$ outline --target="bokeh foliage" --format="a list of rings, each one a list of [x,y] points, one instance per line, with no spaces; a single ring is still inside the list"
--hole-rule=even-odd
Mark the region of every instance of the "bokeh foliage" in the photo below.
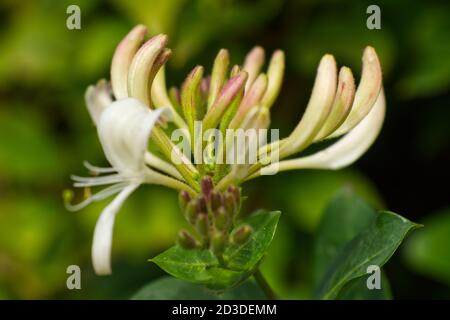
[[[299,120],[309,95],[316,67],[321,55],[332,52],[340,65],[348,65],[359,75],[362,49],[369,44],[375,47],[382,61],[388,105],[386,124],[380,138],[364,158],[351,168],[336,172],[306,171],[261,178],[246,185],[243,192],[249,196],[244,209],[249,212],[260,207],[284,212],[267,259],[262,263],[263,272],[280,296],[288,298],[307,298],[312,296],[313,276],[311,268],[314,238],[322,212],[337,190],[347,185],[375,208],[388,208],[425,225],[405,246],[404,254],[386,265],[396,298],[449,297],[450,231],[448,211],[434,212],[449,206],[448,187],[442,187],[436,182],[449,179],[450,114],[449,103],[450,74],[449,9],[448,1],[378,1],[382,14],[382,30],[366,29],[366,9],[370,1],[307,0],[303,1],[281,0],[240,1],[234,0],[136,0],[60,0],[21,1],[5,0],[0,5],[0,298],[127,298],[144,284],[163,275],[162,271],[146,260],[173,245],[175,232],[184,224],[177,206],[177,198],[173,191],[151,186],[142,188],[127,201],[117,219],[113,250],[113,277],[95,277],[90,260],[90,245],[96,218],[107,201],[95,204],[78,213],[69,213],[62,207],[61,192],[70,185],[69,174],[85,174],[81,164],[85,159],[99,165],[106,164],[94,127],[85,108],[83,97],[85,88],[99,79],[109,77],[109,65],[115,45],[132,26],[138,23],[146,24],[152,34],[163,32],[169,35],[173,56],[169,62],[167,74],[169,85],[179,84],[187,72],[197,64],[202,64],[210,71],[214,55],[222,47],[230,48],[233,63],[240,63],[252,45],[260,44],[270,52],[277,48],[285,49],[287,60],[287,74],[272,122],[285,136]],[[82,291],[66,290],[66,267],[72,264],[80,265],[82,270]],[[72,4],[80,5],[82,14],[82,30],[67,30],[66,25],[66,7]]]

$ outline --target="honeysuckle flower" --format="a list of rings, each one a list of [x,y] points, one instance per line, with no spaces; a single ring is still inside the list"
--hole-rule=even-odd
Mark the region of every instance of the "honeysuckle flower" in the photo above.
[[[111,67],[111,83],[102,80],[87,89],[85,96],[88,112],[97,128],[99,139],[111,168],[99,168],[86,163],[86,167],[94,174],[107,174],[106,176],[74,177],[76,187],[110,186],[89,197],[78,205],[68,205],[69,209],[78,210],[92,202],[117,194],[113,201],[103,210],[95,228],[92,250],[92,257],[95,270],[99,275],[111,273],[110,260],[113,228],[115,217],[127,197],[143,183],[163,185],[180,191],[180,205],[186,219],[197,233],[197,237],[186,230],[179,231],[178,243],[186,248],[208,247],[220,260],[225,248],[231,242],[244,243],[253,230],[246,224],[231,235],[235,221],[238,217],[241,201],[239,185],[258,176],[293,169],[323,169],[336,170],[351,164],[364,154],[376,139],[384,121],[385,105],[380,64],[375,50],[369,46],[364,50],[362,76],[357,88],[350,68],[343,67],[338,71],[334,57],[327,53],[320,61],[310,99],[298,124],[288,137],[268,142],[265,136],[249,136],[249,144],[237,143],[238,153],[246,158],[254,153],[255,163],[225,163],[218,160],[237,151],[228,145],[228,136],[222,142],[216,141],[215,134],[209,135],[206,140],[197,141],[196,125],[200,123],[204,131],[220,132],[269,129],[271,111],[280,92],[285,68],[285,54],[279,49],[272,54],[267,70],[263,68],[265,57],[264,50],[258,46],[249,51],[242,66],[234,65],[229,72],[230,55],[226,49],[221,49],[215,59],[210,73],[202,66],[195,66],[180,87],[166,88],[165,64],[172,54],[167,45],[167,35],[156,35],[145,42],[146,28],[140,25],[132,29],[119,44],[113,56]],[[189,143],[187,154],[168,138],[172,132],[163,125],[170,119]],[[317,142],[339,137],[341,138],[324,149],[310,155],[290,158]],[[213,139],[213,149],[203,154],[201,149]],[[149,141],[159,150],[158,155],[147,151]],[[194,154],[194,159],[206,160],[192,163],[190,158]]]
[[[98,201],[117,193],[116,197],[103,211],[98,220],[95,230],[92,248],[92,257],[95,271],[99,274],[107,274],[111,273],[110,262],[110,257],[114,220],[116,215],[126,198],[140,185],[144,183],[164,185],[175,189],[192,191],[186,184],[153,170],[146,165],[147,146],[150,135],[156,123],[163,113],[170,114],[170,108],[162,108],[152,111],[139,100],[132,98],[125,98],[114,102],[105,109],[98,120],[97,127],[98,135],[106,157],[111,165],[111,168],[98,168],[88,164],[88,169],[98,174],[103,173],[110,173],[106,176],[86,177],[72,176],[76,187],[89,187],[105,185],[112,185],[74,206],[68,205],[70,210],[78,210],[93,202]]]

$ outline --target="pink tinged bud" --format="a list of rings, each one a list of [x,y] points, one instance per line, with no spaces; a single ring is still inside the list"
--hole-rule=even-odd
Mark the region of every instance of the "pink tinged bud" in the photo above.
[[[207,175],[205,175],[201,180],[201,189],[206,198],[210,198],[209,197],[214,188],[214,185],[211,176]]]
[[[269,108],[273,105],[280,91],[283,79],[285,66],[285,60],[284,51],[278,50],[273,53],[269,66],[267,73],[268,80],[268,84],[267,89],[262,99],[261,104]]]
[[[337,74],[336,62],[332,55],[326,54],[321,60],[317,72],[316,78],[310,99],[303,116],[300,122],[288,138],[287,142],[281,145],[279,154],[280,158],[288,156],[296,152],[299,152],[311,144],[328,116],[332,106],[336,90]]]
[[[160,63],[170,55],[170,51],[165,51],[162,56],[160,56],[167,42],[167,35],[157,35],[149,40],[138,50],[131,63],[128,75],[128,91],[130,96],[140,100],[147,105],[151,107],[151,86],[156,72],[154,71],[155,63]],[[156,60],[160,57],[160,61]]]
[[[227,190],[228,192],[233,195],[233,196],[236,201],[236,203],[240,203],[241,199],[241,193],[238,187],[232,185],[227,188]]]
[[[181,191],[179,194],[179,203],[180,207],[183,212],[185,211],[188,204],[191,200],[191,198],[188,192],[184,191]]]
[[[207,207],[207,201],[204,195],[202,195],[197,198],[197,211],[200,212],[207,212],[208,208]]]
[[[342,67],[339,74],[338,86],[335,98],[329,115],[323,126],[314,141],[319,141],[325,138],[339,127],[345,120],[350,112],[354,97],[355,93],[355,84],[354,79],[352,73],[350,69],[346,67]]]
[[[192,138],[194,131],[194,123],[197,118],[197,108],[199,104],[200,96],[200,87],[203,75],[204,70],[202,66],[196,66],[190,73],[186,79],[182,87],[181,94],[181,105],[183,112],[184,117],[188,125]]]
[[[229,57],[229,52],[225,49],[221,49],[215,59],[212,71],[210,85],[209,89],[208,104],[207,103],[208,109],[213,105],[217,98],[217,97],[225,82],[227,72],[230,58]]]
[[[210,195],[210,207],[212,212],[216,212],[223,204],[223,198],[221,194],[216,191],[212,191]]]
[[[246,93],[257,77],[260,71],[265,59],[265,53],[263,48],[259,46],[256,46],[249,52],[245,59],[244,63],[243,68],[248,74],[248,79],[245,88]]]
[[[193,236],[186,230],[182,230],[178,233],[177,238],[177,243],[182,247],[185,249],[193,249],[197,247],[198,246],[197,242]]]
[[[216,101],[213,105],[208,111],[203,121],[203,129],[206,130],[212,128],[216,128],[220,121],[225,111],[231,104],[236,97],[243,88],[247,79],[247,73],[243,71],[239,73],[228,81],[220,92],[219,96]]]
[[[229,126],[230,128],[235,129],[239,128],[241,124],[247,114],[252,107],[259,103],[263,96],[266,90],[268,81],[266,74],[260,74],[256,80],[245,95],[238,109],[236,114],[231,122]]]
[[[116,99],[121,99],[129,96],[127,82],[128,84],[128,72],[133,58],[143,41],[147,30],[145,26],[141,25],[138,25],[132,29],[119,44],[116,49],[112,60],[111,71],[111,81],[114,95]]]
[[[246,242],[249,238],[252,233],[253,230],[252,229],[249,225],[241,225],[232,235],[232,242],[236,243],[237,244],[242,244]]]
[[[344,134],[352,129],[364,119],[369,113],[378,98],[382,85],[382,73],[379,59],[374,48],[369,46],[365,48],[363,56],[363,66],[361,79],[357,89],[352,107],[350,113],[344,123],[329,137],[335,137]]]

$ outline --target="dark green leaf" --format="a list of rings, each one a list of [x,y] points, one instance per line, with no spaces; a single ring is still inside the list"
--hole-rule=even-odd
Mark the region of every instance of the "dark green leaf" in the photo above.
[[[369,226],[372,221],[376,218],[376,211],[357,196],[348,188],[344,188],[334,197],[326,209],[319,227],[314,249],[314,276],[316,288],[320,283],[321,279],[325,276],[327,269],[343,247],[363,230]]]
[[[222,292],[212,291],[201,285],[188,282],[171,277],[164,277],[154,281],[140,289],[131,299],[136,300],[191,300],[237,300],[256,299],[260,300],[265,298],[264,292],[258,286],[255,281],[251,280],[246,281],[238,287]]]
[[[392,299],[392,295],[389,281],[385,273],[381,272],[381,289],[374,289],[370,290],[367,286],[367,279],[371,274],[358,278],[354,279],[350,281],[340,290],[338,296],[335,298],[338,300],[388,300]]]
[[[420,226],[394,213],[383,211],[378,214],[376,220],[365,230],[346,245],[330,267],[319,288],[317,296],[324,299],[333,299],[337,297],[341,288],[345,286],[349,281],[366,275],[367,266],[376,265],[381,268],[390,258],[408,233],[412,230]]]

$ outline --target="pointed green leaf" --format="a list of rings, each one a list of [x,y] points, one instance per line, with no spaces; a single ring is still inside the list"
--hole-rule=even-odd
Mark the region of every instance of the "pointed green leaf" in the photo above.
[[[317,292],[317,297],[325,299],[333,299],[337,297],[340,291],[349,281],[366,275],[367,266],[376,265],[381,268],[390,258],[410,231],[420,227],[420,226],[392,212],[383,211],[379,213],[371,225],[346,245],[330,266]]]

